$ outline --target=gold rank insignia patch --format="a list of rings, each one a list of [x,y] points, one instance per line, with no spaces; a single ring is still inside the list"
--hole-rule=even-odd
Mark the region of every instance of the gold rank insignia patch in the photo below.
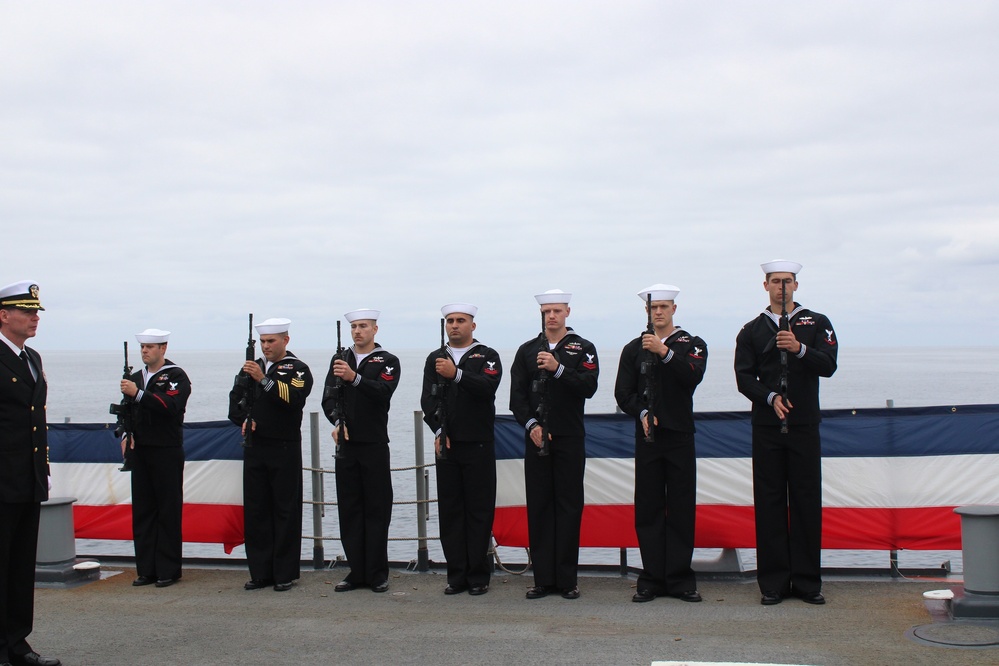
[[[293,387],[298,388],[302,388],[306,385],[305,384],[304,380],[298,379],[292,379],[290,383]]]

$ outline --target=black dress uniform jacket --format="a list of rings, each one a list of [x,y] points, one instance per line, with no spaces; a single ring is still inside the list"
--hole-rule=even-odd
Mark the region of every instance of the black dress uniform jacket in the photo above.
[[[360,379],[356,385],[343,382],[344,392],[344,404],[349,441],[356,443],[366,442],[389,443],[388,416],[391,398],[398,385],[401,370],[398,358],[377,344],[374,350],[358,365],[353,347],[345,351],[344,359],[357,374]],[[330,390],[325,391],[322,406],[327,419],[334,423],[331,414],[336,407],[335,380],[331,362],[325,383]]]
[[[304,407],[313,385],[313,378],[309,366],[288,351],[283,359],[272,364],[265,376],[273,382],[266,390],[258,381],[254,385],[255,397],[250,415],[256,424],[253,434],[254,445],[259,441],[265,445],[269,442],[301,441],[301,431]],[[242,426],[248,415],[239,408],[240,391],[234,388],[230,393],[229,419],[238,426]],[[266,361],[259,357],[256,362],[263,370]]]
[[[585,432],[583,417],[585,400],[592,397],[596,392],[598,378],[597,353],[594,345],[568,328],[567,333],[551,351],[563,368],[553,373],[548,382],[549,398],[549,432],[553,435],[568,435],[583,436]],[[536,412],[541,396],[532,390],[532,384],[538,373],[536,359],[539,351],[549,351],[548,340],[541,335],[519,346],[511,371],[511,391],[510,408],[519,423],[529,429],[536,421]]]
[[[790,329],[798,341],[807,347],[802,359],[788,351],[788,399],[793,406],[787,417],[788,424],[818,424],[821,420],[819,401],[819,377],[831,377],[837,367],[838,345],[832,325],[825,315],[808,310],[795,303],[795,307],[789,316]],[[737,336],[735,360],[735,371],[739,391],[752,401],[752,423],[762,425],[779,425],[780,421],[768,400],[769,394],[780,391],[780,351],[772,342],[780,328],[768,311],[746,324]]]
[[[48,499],[47,481],[48,469],[46,410],[47,388],[40,355],[32,348],[24,348],[38,375],[37,382],[33,379],[29,368],[21,358],[14,354],[7,344],[0,341],[0,502],[42,502]]]
[[[492,442],[494,438],[495,406],[494,397],[502,377],[502,367],[499,355],[495,350],[474,340],[472,345],[466,352],[457,366],[462,372],[460,382],[448,381],[446,390],[447,402],[446,411],[448,419],[447,434],[450,439],[458,441]],[[437,413],[437,399],[431,391],[438,378],[435,367],[440,354],[439,349],[428,356],[424,369],[421,402],[425,422],[435,434],[442,428]]]
[[[693,336],[680,328],[668,336],[665,343],[670,350],[669,360],[656,362],[655,415],[660,427],[680,432],[695,432],[693,413],[693,393],[703,378],[707,360],[707,344],[699,337]],[[641,366],[649,354],[642,349],[641,335],[627,344],[622,351],[615,388],[615,399],[624,412],[636,418],[636,436],[645,437],[639,416],[648,406],[643,396],[646,378],[641,372]]]
[[[129,379],[144,391],[141,400],[136,402],[135,418],[133,424],[136,447],[183,447],[183,425],[187,402],[191,393],[191,381],[183,370],[166,358],[163,368],[149,376],[148,384],[144,384],[143,371],[135,372]]]

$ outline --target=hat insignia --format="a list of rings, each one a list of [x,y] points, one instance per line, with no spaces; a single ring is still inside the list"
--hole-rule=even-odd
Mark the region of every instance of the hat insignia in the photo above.
[[[38,299],[39,295],[39,289],[38,285],[31,285],[29,289],[30,294],[33,299]]]

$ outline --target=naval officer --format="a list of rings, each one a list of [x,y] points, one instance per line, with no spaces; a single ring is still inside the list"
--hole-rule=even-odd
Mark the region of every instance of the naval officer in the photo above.
[[[36,335],[40,312],[39,287],[32,281],[21,281],[0,288],[0,664],[26,664],[34,666],[59,666],[59,659],[39,656],[26,641],[33,628],[33,601],[35,564],[41,501],[46,501],[52,484],[49,476],[46,417],[47,384],[39,353],[25,344],[26,340]]]

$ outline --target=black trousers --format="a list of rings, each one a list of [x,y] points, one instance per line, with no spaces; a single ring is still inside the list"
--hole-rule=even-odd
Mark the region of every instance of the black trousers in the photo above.
[[[388,537],[392,511],[393,493],[390,466],[390,451],[387,443],[357,443],[345,442],[340,449],[341,458],[336,461],[335,472],[337,487],[338,512],[342,544],[351,570],[344,580],[356,585],[377,585],[388,580]]]
[[[583,480],[585,468],[585,450],[584,437],[555,436],[550,443],[550,455],[541,458],[528,433],[525,438],[525,475],[529,539],[535,585],[565,589],[576,587],[577,581],[580,530],[584,501]]]
[[[790,425],[788,434],[780,434],[778,426],[756,426],[752,430],[754,497],[759,586],[762,591],[789,592],[792,588],[804,593],[821,591],[821,578],[822,489],[821,482],[821,449],[818,425]]]
[[[494,446],[493,442],[453,442],[444,459],[437,461],[437,485],[441,543],[447,563],[447,578],[450,585],[458,587],[487,585],[491,579],[492,563],[488,553],[495,510],[497,476]]]
[[[182,571],[182,528],[184,461],[184,451],[182,447],[144,447],[140,445],[132,451],[133,469],[131,476],[133,536],[137,571],[138,575],[162,579],[179,578]]]
[[[685,433],[656,428],[654,442],[645,442],[643,437],[636,438],[635,465],[635,527],[639,542],[643,565],[643,570],[638,579],[638,589],[651,591],[657,594],[677,594],[696,589],[696,580],[691,565],[694,546],[696,503],[696,460],[693,433]]]
[[[244,449],[244,463],[243,468],[245,545],[250,575],[253,580],[272,580],[279,583],[292,582],[300,577],[302,538],[302,455],[300,442],[289,442],[284,445],[262,445],[257,443]]]
[[[0,663],[11,660],[14,655],[19,656],[32,651],[25,638],[31,633],[33,625],[34,576],[40,509],[40,504],[36,502],[20,503],[0,502]]]

